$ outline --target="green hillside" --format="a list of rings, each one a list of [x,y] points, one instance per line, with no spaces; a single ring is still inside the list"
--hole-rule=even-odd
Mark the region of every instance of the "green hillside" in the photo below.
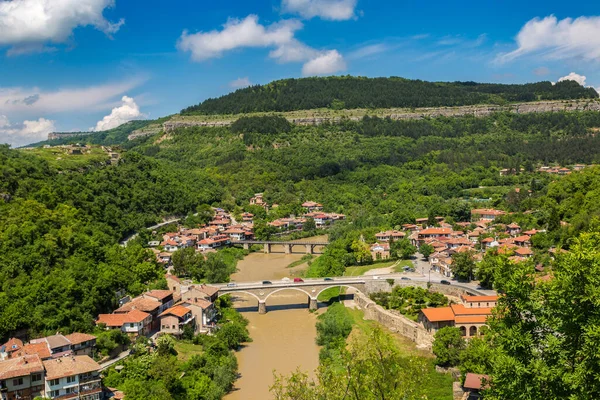
[[[459,106],[481,104],[504,104],[508,102],[523,102],[539,100],[555,100],[593,98],[598,98],[598,93],[592,88],[585,88],[573,81],[565,81],[554,84],[550,82],[543,82],[518,85],[495,84],[468,82],[430,82],[393,77],[387,78],[345,77],[287,79],[241,89],[218,98],[208,99],[201,103],[182,110],[181,115],[220,114],[230,114],[273,111],[277,112],[312,109],[328,107],[333,109],[378,108],[404,107],[405,108]]]

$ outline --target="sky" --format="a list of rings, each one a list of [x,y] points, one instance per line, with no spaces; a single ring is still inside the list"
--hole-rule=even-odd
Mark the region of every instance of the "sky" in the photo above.
[[[573,79],[585,86],[600,87],[600,5],[595,1],[568,3],[554,0],[427,1],[390,0],[169,0],[0,0],[0,143],[7,143],[15,147],[46,139],[48,132],[93,131],[109,129],[133,119],[152,119],[176,113],[186,107],[249,85],[264,84],[276,79],[334,75],[393,76],[434,81],[467,81],[513,83]]]

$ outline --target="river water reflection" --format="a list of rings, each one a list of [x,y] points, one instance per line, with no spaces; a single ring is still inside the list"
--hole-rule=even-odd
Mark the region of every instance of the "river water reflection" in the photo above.
[[[319,347],[315,344],[316,330],[316,315],[308,312],[308,297],[301,293],[291,290],[276,293],[267,300],[268,314],[258,315],[256,299],[246,295],[241,295],[235,298],[235,305],[250,322],[248,328],[253,341],[236,353],[239,365],[240,378],[235,382],[234,390],[224,398],[228,400],[265,400],[273,398],[268,391],[273,382],[273,370],[286,375],[298,368],[305,371],[312,371],[318,367],[318,359]],[[291,263],[301,258],[303,254],[271,254],[253,253],[238,263],[238,272],[232,276],[232,280],[240,282],[259,281],[266,279],[275,280],[292,276],[300,270],[305,269],[306,265],[291,269],[286,267]],[[307,239],[307,241],[316,241],[326,239],[326,236]]]

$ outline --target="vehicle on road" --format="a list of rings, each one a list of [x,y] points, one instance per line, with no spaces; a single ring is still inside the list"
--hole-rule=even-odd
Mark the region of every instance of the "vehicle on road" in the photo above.
[[[305,281],[301,278],[295,278],[294,277],[293,282],[298,283],[304,282]]]
[[[440,284],[448,285],[451,285],[451,282],[447,280],[442,280],[441,279]]]
[[[263,285],[268,285],[272,284],[272,282],[268,280],[265,280],[263,281],[262,282]]]
[[[322,280],[326,281],[333,281],[333,278],[327,277]]]
[[[235,287],[238,285],[234,282],[229,282],[227,285],[227,287]]]
[[[401,280],[412,280],[410,278],[406,277],[401,277]]]
[[[380,279],[380,277],[378,276],[373,276],[373,279]]]
[[[283,282],[290,282],[291,280],[290,278],[286,277],[285,277],[281,279]]]

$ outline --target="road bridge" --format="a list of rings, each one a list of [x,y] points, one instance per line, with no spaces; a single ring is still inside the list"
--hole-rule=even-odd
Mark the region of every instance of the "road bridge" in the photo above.
[[[242,244],[244,249],[249,249],[253,245],[263,245],[265,255],[273,252],[272,250],[272,246],[279,245],[283,247],[285,254],[293,254],[293,246],[304,246],[305,252],[307,254],[317,254],[321,253],[316,250],[317,247],[325,247],[330,243],[326,241],[270,241],[250,240],[245,241],[237,241],[232,243],[237,244]]]
[[[215,285],[219,288],[218,297],[228,294],[243,293],[247,294],[258,300],[258,308],[259,314],[265,314],[267,310],[266,302],[271,295],[286,290],[293,290],[301,292],[307,295],[307,300],[310,310],[316,310],[318,307],[318,297],[320,293],[327,289],[337,287],[342,287],[353,288],[365,294],[365,289],[366,279],[362,278],[329,278],[325,279],[309,279],[300,282],[288,281],[283,280],[270,283],[246,283]]]

